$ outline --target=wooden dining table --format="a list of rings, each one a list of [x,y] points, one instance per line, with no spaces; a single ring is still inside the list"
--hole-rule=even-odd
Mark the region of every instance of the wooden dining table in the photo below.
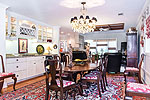
[[[77,64],[73,64],[73,66],[71,67],[64,67],[63,70],[65,72],[70,73],[70,75],[75,83],[76,81],[77,83],[77,76],[80,75],[80,79],[84,73],[85,72],[95,70],[98,66],[98,64],[96,63],[91,63],[87,62],[83,65]]]

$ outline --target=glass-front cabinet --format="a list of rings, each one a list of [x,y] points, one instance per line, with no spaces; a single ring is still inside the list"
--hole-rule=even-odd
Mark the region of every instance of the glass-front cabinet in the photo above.
[[[5,19],[6,23],[5,21],[6,25],[6,37],[8,37],[8,16],[6,16],[6,21]]]
[[[47,27],[47,42],[50,42],[52,39],[53,29],[49,27]]]
[[[35,22],[30,21],[16,16],[11,15],[7,14],[9,15],[6,15],[6,39],[10,39],[11,40],[19,38],[17,37],[32,38],[37,38],[37,42],[52,42],[53,27],[52,29],[52,27],[48,27],[48,25],[44,25],[38,24]]]
[[[38,38],[37,36],[38,42],[52,42],[52,35],[53,31],[52,28],[39,25],[38,30]]]
[[[11,37],[16,37],[17,25],[17,21],[15,17],[11,17]]]
[[[42,26],[39,25],[38,28],[38,41],[41,42],[42,40]]]
[[[43,42],[47,42],[47,31],[46,27],[43,27]]]
[[[17,34],[17,19],[16,18],[11,16],[10,18],[10,16],[6,16],[6,38],[9,39],[16,38]]]

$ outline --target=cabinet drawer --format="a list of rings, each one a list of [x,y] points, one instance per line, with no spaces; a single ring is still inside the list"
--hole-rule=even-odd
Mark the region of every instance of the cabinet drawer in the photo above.
[[[26,58],[8,58],[7,60],[6,58],[6,63],[17,63],[26,62],[27,61]]]
[[[17,80],[21,80],[27,78],[27,70],[21,70],[23,71],[13,72],[16,74]]]
[[[17,82],[20,80],[25,79],[27,76],[27,70],[22,70],[24,71],[12,72],[16,74]],[[7,78],[7,82],[8,84],[13,83],[14,83],[14,80],[11,78]]]
[[[6,66],[6,71],[9,72],[13,72],[22,70],[26,70],[27,68],[26,63],[15,63],[11,64],[13,63],[8,64],[10,63],[6,64],[7,68]]]

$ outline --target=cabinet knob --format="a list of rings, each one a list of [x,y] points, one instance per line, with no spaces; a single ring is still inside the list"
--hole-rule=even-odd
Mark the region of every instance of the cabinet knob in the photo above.
[[[18,61],[18,59],[15,60]]]
[[[18,68],[18,66],[15,67]]]
[[[36,64],[35,62],[34,64]]]
[[[18,77],[19,77],[19,75],[15,75]]]

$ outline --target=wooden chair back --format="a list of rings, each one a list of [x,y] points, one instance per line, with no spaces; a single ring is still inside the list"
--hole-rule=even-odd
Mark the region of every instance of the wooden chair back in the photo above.
[[[2,68],[2,72],[5,73],[4,63],[3,58],[2,54],[1,56],[0,54],[1,60]]]
[[[62,60],[64,67],[65,65],[65,67],[69,65],[69,55],[63,55],[62,58],[63,62]]]
[[[108,62],[108,56],[105,56],[104,60],[105,59],[103,63],[104,69],[103,68],[103,73],[106,74]]]
[[[54,60],[56,59],[52,60],[48,60],[50,59],[46,60],[45,59],[44,65],[45,63],[45,67],[46,71],[45,69],[46,77],[46,84],[47,88],[54,90],[60,90],[58,89],[63,88],[63,82],[61,78],[62,77],[59,77],[60,83],[60,87],[58,87],[56,80],[56,70],[58,67],[58,65],[60,70],[59,71],[59,76],[61,76],[62,72],[62,68],[61,64],[59,60]],[[51,83],[49,86],[49,73],[51,76],[51,78],[50,83]]]
[[[139,75],[138,76],[141,83],[141,69],[144,58],[145,55],[143,54],[141,54],[141,58],[139,64],[138,65],[139,71]]]

